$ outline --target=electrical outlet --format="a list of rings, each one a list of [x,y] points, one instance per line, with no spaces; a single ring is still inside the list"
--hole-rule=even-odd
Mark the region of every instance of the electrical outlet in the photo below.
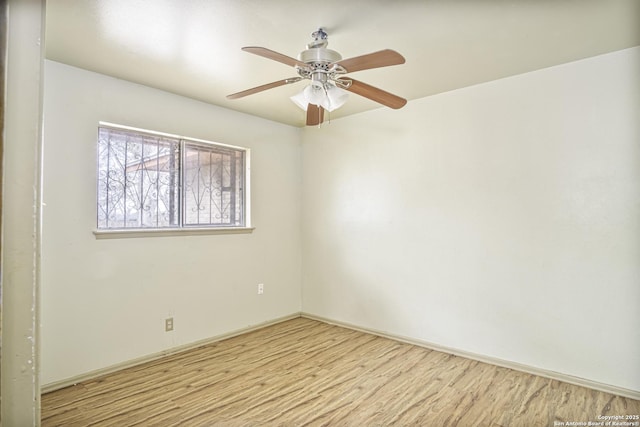
[[[165,330],[166,332],[173,331],[174,327],[174,321],[172,317],[170,318],[166,318],[165,321]]]
[[[260,283],[259,285],[258,283],[258,294],[263,294],[264,292],[264,284]]]

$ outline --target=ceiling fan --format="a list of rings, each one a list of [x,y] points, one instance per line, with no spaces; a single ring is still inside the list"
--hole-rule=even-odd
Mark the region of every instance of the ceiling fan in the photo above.
[[[312,33],[313,41],[307,45],[307,49],[301,52],[296,59],[263,47],[242,47],[244,51],[292,66],[296,69],[298,76],[277,81],[232,94],[227,96],[228,99],[236,99],[277,87],[298,82],[305,79],[312,81],[303,91],[291,98],[293,102],[306,111],[306,125],[320,125],[324,120],[325,109],[330,112],[345,104],[349,91],[394,109],[399,109],[407,103],[406,99],[346,76],[347,73],[394,65],[402,64],[406,61],[403,56],[393,50],[387,49],[364,55],[343,60],[338,52],[327,49],[328,35],[322,28]]]

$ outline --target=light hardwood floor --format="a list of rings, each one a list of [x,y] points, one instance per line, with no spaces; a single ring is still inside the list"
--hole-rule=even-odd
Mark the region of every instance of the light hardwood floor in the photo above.
[[[46,394],[42,398],[42,426],[336,426],[557,426],[569,422],[597,422],[599,415],[640,415],[640,401],[616,396],[439,352],[304,318],[299,318],[285,322]]]

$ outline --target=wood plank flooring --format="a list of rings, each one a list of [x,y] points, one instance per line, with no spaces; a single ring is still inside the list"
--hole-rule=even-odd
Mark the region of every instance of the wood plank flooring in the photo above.
[[[640,401],[616,396],[439,352],[299,317],[285,322],[46,394],[42,398],[42,426],[387,426],[557,426],[570,422],[599,422],[598,415],[640,415]]]

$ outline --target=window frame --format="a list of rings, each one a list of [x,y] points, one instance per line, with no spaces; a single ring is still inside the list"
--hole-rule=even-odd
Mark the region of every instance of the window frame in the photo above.
[[[99,153],[99,146],[96,140],[95,186],[94,209],[95,226],[93,233],[96,239],[128,238],[145,237],[176,236],[184,236],[214,234],[242,234],[251,233],[255,228],[251,224],[250,187],[250,166],[251,152],[249,148],[226,144],[190,137],[100,121],[97,127],[98,134],[101,128],[108,128],[116,130],[150,135],[178,140],[180,149],[178,174],[179,178],[179,207],[177,214],[179,219],[177,226],[161,227],[138,227],[98,228],[99,192],[99,181],[98,177],[99,165],[98,157]],[[185,152],[184,147],[188,145],[199,147],[211,147],[218,148],[223,152],[225,149],[244,152],[242,192],[242,216],[245,223],[240,226],[185,224],[184,197]]]

